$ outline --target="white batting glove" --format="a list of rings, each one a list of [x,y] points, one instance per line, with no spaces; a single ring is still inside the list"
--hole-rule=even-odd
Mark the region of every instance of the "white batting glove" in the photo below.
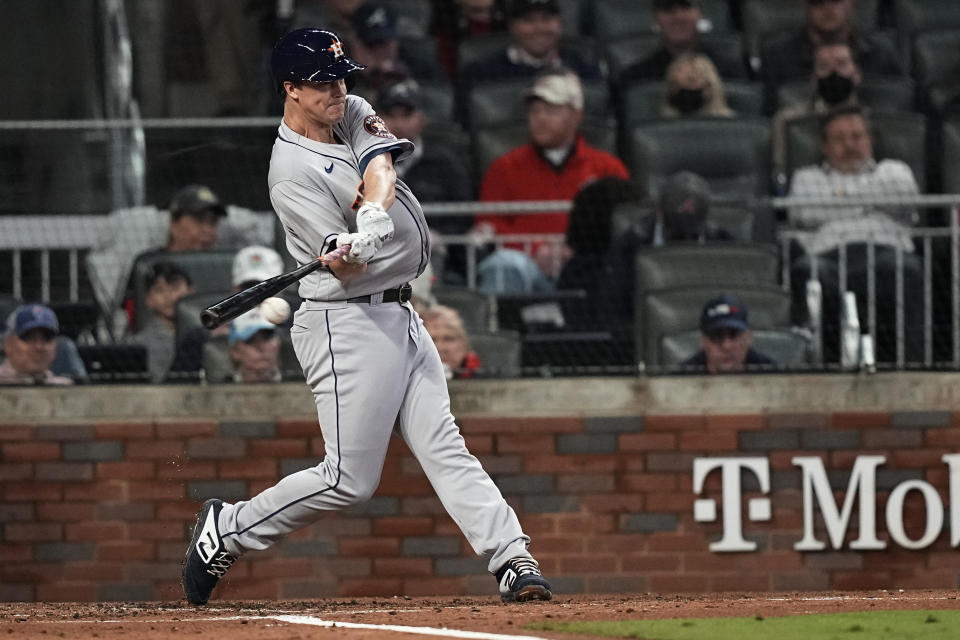
[[[373,234],[382,241],[387,241],[393,238],[394,234],[394,225],[392,220],[383,207],[381,203],[377,202],[365,202],[358,210],[356,217],[357,232],[360,234]]]
[[[337,236],[337,246],[342,246],[348,244],[351,246],[350,250],[343,258],[345,262],[357,264],[366,263],[372,258],[382,245],[380,238],[371,233],[342,233]]]

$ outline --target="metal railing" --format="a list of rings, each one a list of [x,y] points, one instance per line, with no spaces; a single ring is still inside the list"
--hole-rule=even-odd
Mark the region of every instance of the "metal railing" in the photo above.
[[[905,291],[903,250],[894,250],[894,291],[896,355],[892,364],[898,368],[913,365],[960,368],[960,231],[957,220],[960,215],[960,194],[931,196],[856,198],[856,204],[951,208],[950,227],[910,228],[909,233],[915,240],[922,277],[922,290],[919,294],[922,308],[922,357],[912,361],[905,351],[905,335],[916,327],[907,326],[904,310]],[[42,300],[49,301],[54,278],[65,284],[69,301],[77,301],[81,285],[81,263],[84,252],[98,246],[114,232],[105,216],[91,215],[38,216],[0,216],[0,251],[10,252],[13,296],[22,298],[25,278],[39,278]],[[423,206],[428,219],[438,216],[473,216],[480,213],[517,213],[532,214],[570,210],[568,201],[544,201],[540,202],[507,202],[431,203]],[[877,247],[869,244],[866,248],[866,278],[864,331],[876,344],[878,321],[877,317],[878,283],[875,271]],[[466,257],[466,286],[476,288],[478,284],[478,263],[482,251],[489,251],[490,245],[470,234],[442,236],[447,246],[463,245]],[[795,206],[851,206],[850,198],[774,198],[758,204],[779,209]],[[493,246],[520,245],[524,250],[541,241],[558,245],[565,241],[562,234],[519,234],[493,237]],[[803,236],[804,232],[781,230],[778,237],[783,257],[781,278],[785,290],[790,288],[790,244]],[[949,343],[949,356],[935,350],[934,309],[941,302],[949,307],[949,332],[944,331],[939,345],[943,348]],[[838,249],[836,290],[844,292],[848,285],[847,250],[842,244]],[[51,273],[51,252],[67,252],[66,273]],[[39,254],[39,273],[25,273],[23,257],[28,252]],[[934,290],[934,268],[949,276],[940,279],[949,283],[949,291]],[[237,124],[228,120],[197,119],[189,124],[229,126]],[[936,264],[934,246],[938,242],[947,243],[949,259],[940,251],[940,263]],[[811,280],[820,278],[816,260],[811,262]],[[824,327],[822,322],[810,329],[822,340]],[[146,126],[169,126],[167,121],[141,121]],[[120,123],[133,126],[134,120],[102,121],[106,125]],[[257,126],[274,125],[276,120],[263,118]],[[81,123],[63,122],[61,126],[77,126]],[[826,319],[828,326],[837,324],[831,319]]]

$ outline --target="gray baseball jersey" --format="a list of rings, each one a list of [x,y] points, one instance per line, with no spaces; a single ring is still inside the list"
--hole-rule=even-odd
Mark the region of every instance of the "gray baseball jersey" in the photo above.
[[[300,136],[282,122],[273,148],[268,179],[271,201],[284,227],[288,251],[302,265],[318,257],[340,232],[356,232],[355,215],[362,198],[362,174],[371,158],[380,153],[393,152],[400,158],[413,151],[413,143],[394,137],[366,101],[356,96],[348,96],[343,119],[334,128],[335,135],[346,144],[326,144]],[[366,272],[344,284],[327,270],[315,271],[300,282],[300,293],[303,298],[321,300],[343,299],[377,292],[404,284],[422,273],[429,259],[429,233],[420,205],[407,186],[398,180],[396,187],[396,200],[389,212],[395,227],[394,239],[382,247],[368,264]]]
[[[236,557],[249,550],[267,548],[287,534],[322,518],[322,513],[366,501],[375,492],[394,425],[418,460],[444,506],[478,554],[490,554],[489,568],[493,573],[512,557],[528,557],[529,538],[524,534],[516,516],[476,458],[469,453],[451,413],[443,367],[433,341],[410,303],[346,302],[348,298],[373,294],[405,283],[423,271],[429,258],[429,237],[420,206],[408,187],[397,181],[395,202],[388,211],[396,232],[372,258],[365,273],[344,284],[328,271],[315,272],[301,283],[303,303],[294,316],[291,340],[315,398],[326,454],[320,465],[292,474],[253,498],[223,507],[217,523],[227,550]],[[281,124],[271,160],[269,181],[272,203],[283,224],[290,253],[303,265],[323,253],[338,233],[353,231],[364,167],[376,153],[409,153],[411,142],[394,138],[364,99],[348,95],[344,118],[334,129],[342,144],[326,144],[301,137]]]

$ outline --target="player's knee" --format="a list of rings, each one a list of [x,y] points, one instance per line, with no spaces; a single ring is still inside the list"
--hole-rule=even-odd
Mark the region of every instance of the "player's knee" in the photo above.
[[[349,505],[361,504],[367,502],[374,495],[379,483],[379,476],[366,475],[357,477],[343,477],[337,489],[343,500]]]

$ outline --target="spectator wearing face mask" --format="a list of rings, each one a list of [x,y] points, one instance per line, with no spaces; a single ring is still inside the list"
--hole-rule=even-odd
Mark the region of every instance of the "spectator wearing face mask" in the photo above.
[[[839,107],[858,104],[857,92],[862,82],[863,76],[855,61],[849,45],[844,43],[825,43],[817,46],[814,53],[814,68],[810,79],[811,93],[810,99],[804,102],[785,106],[778,110],[774,117],[772,125],[772,148],[774,167],[778,172],[786,171],[786,129],[789,122],[815,114],[824,114],[831,109]]]
[[[904,77],[904,70],[896,50],[883,38],[875,34],[862,32],[857,29],[854,19],[855,0],[788,0],[797,3],[802,3],[805,11],[805,24],[798,30],[786,32],[771,38],[765,42],[761,52],[761,77],[764,83],[768,113],[772,113],[775,107],[777,87],[784,83],[809,77],[814,67],[814,51],[817,45],[826,42],[842,42],[848,44],[859,69],[868,76]]]
[[[726,102],[723,85],[715,67],[708,57],[702,54],[686,53],[677,57],[670,65],[667,70],[660,110],[661,117],[668,118],[710,116],[729,117],[735,115]]]

